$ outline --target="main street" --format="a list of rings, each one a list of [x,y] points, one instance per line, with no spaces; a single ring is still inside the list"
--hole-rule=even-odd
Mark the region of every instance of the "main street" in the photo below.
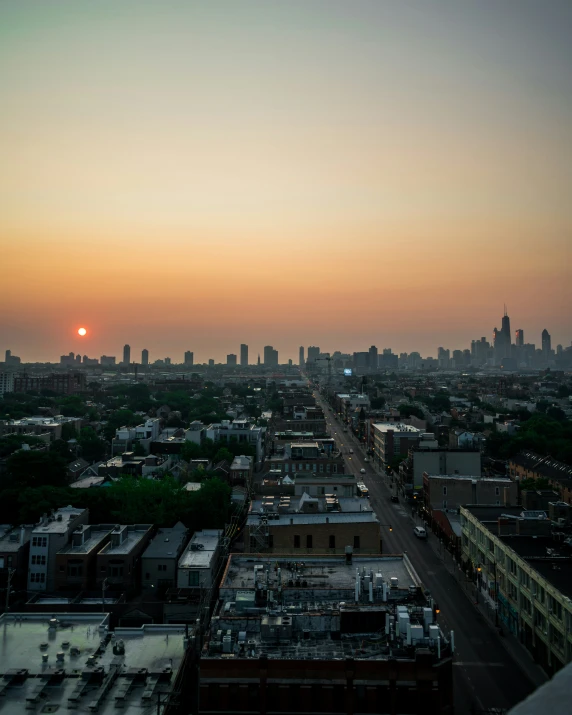
[[[370,462],[366,462],[362,446],[350,431],[343,433],[343,424],[316,390],[315,396],[324,411],[329,432],[341,447],[348,473],[352,473],[366,484],[369,490],[371,504],[381,523],[383,553],[406,553],[422,582],[440,607],[439,623],[445,632],[454,631],[455,637],[454,685],[455,689],[455,712],[461,715],[491,708],[508,709],[526,697],[535,688],[499,641],[500,637],[476,610],[431,543],[436,538],[430,531],[427,540],[417,538],[413,533],[414,521],[410,505],[400,498],[400,503],[391,503],[387,478],[377,473]],[[366,473],[361,475],[360,469],[365,469]]]

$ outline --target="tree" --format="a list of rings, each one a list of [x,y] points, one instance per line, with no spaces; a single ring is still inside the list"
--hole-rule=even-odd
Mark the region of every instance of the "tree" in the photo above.
[[[414,405],[402,404],[397,407],[401,416],[407,418],[414,416],[420,419],[424,419],[424,414],[420,407]]]
[[[74,455],[69,447],[67,442],[61,439],[56,439],[50,446],[50,452],[58,455],[68,463],[73,460]]]
[[[78,441],[81,447],[83,459],[94,462],[102,460],[106,454],[107,450],[107,444],[101,439],[100,439],[94,429],[90,427],[86,427],[81,429]]]
[[[387,400],[383,397],[376,397],[371,399],[370,403],[372,409],[382,409],[385,405]]]
[[[6,474],[1,476],[0,487],[13,487],[19,489],[23,489],[27,487],[54,486],[65,486],[67,482],[67,469],[66,462],[60,455],[50,452],[40,452],[36,450],[20,451],[13,454],[8,458],[6,466]]]
[[[226,447],[221,447],[215,454],[213,461],[216,464],[221,461],[227,461],[232,463],[234,456],[232,452]]]
[[[78,436],[75,426],[73,423],[66,422],[62,424],[61,439],[66,442],[72,439],[76,439]]]

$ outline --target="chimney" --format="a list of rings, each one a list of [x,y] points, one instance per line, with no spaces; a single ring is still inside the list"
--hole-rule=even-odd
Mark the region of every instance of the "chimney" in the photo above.
[[[20,533],[20,545],[22,545],[26,542],[25,541],[26,530],[24,526],[21,526]]]
[[[504,506],[506,507],[510,506],[510,488],[508,487],[504,487],[503,491],[504,495]]]

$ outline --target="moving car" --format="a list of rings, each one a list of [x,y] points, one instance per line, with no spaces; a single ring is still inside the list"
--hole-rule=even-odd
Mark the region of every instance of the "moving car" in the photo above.
[[[391,502],[398,503],[399,501],[398,496],[396,494],[392,494],[394,495],[391,495]]]
[[[419,538],[427,539],[427,533],[424,527],[416,526],[414,529],[414,534]]]
[[[360,468],[360,473],[362,474],[366,474],[366,471],[363,467],[361,470]]]
[[[366,456],[364,459],[364,462],[368,463],[370,461],[369,457]]]
[[[369,498],[369,492],[367,488],[364,483],[358,483],[357,486],[358,495],[362,497],[365,497]]]
[[[349,451],[350,454],[353,454],[354,452],[352,448],[350,448]]]

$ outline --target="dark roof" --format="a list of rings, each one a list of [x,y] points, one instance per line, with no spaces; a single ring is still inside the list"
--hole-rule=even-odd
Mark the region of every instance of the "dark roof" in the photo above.
[[[512,457],[510,461],[529,470],[537,472],[548,479],[553,479],[572,478],[572,467],[549,456],[544,457],[530,450],[525,450]]]
[[[513,517],[518,517],[524,510],[522,506],[509,506],[465,505],[463,506],[481,522],[496,522],[500,516],[505,515]]]

